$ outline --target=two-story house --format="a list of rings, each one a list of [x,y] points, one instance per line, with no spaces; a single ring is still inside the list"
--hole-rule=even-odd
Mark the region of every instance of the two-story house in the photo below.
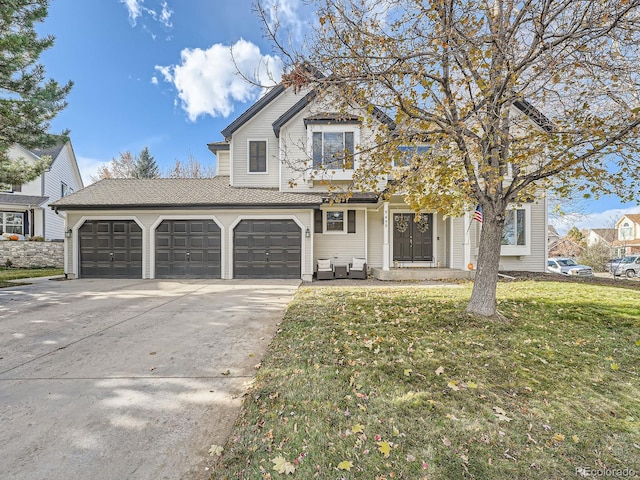
[[[618,256],[632,255],[640,253],[640,213],[635,214],[627,214],[622,216],[616,223],[617,236],[612,244]]]
[[[70,140],[48,149],[39,149],[29,150],[17,144],[12,146],[9,151],[9,158],[14,159],[20,159],[32,163],[45,156],[51,157],[51,163],[46,171],[37,178],[22,185],[0,185],[0,230],[4,233],[16,234],[23,238],[41,236],[47,240],[64,239],[65,220],[47,206],[52,203],[67,195],[83,188],[83,182],[78,167],[73,149]]]
[[[66,271],[71,277],[93,277],[178,278],[184,277],[243,278],[291,278],[311,280],[319,259],[330,259],[334,265],[346,265],[355,258],[364,258],[375,277],[382,278],[393,269],[420,266],[465,271],[475,267],[480,229],[471,212],[455,219],[446,212],[423,212],[418,221],[400,194],[386,200],[377,192],[355,192],[347,202],[334,202],[326,181],[340,189],[348,186],[358,165],[344,164],[343,154],[366,146],[373,133],[356,111],[351,116],[331,111],[331,106],[320,104],[313,94],[279,86],[272,89],[222,131],[225,140],[208,144],[217,158],[218,176],[212,179],[103,180],[54,203],[51,207],[66,214],[68,241]],[[547,207],[545,198],[509,209],[503,240],[501,268],[507,270],[545,271],[546,257]],[[376,122],[392,122],[384,113],[375,111]],[[380,177],[380,190],[388,179]]]

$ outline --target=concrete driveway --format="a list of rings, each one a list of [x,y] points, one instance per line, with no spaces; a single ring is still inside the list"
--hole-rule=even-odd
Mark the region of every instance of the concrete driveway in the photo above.
[[[223,444],[239,411],[242,396],[299,282],[272,280],[239,281],[205,280],[86,280],[58,281],[42,280],[31,285],[0,289],[0,479],[159,479],[208,478],[207,467],[213,460],[207,453],[212,444]]]

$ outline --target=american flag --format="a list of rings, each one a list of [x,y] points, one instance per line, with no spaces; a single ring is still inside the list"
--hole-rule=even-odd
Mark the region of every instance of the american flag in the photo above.
[[[472,219],[477,221],[482,224],[483,220],[482,207],[478,204],[474,212],[473,217]]]

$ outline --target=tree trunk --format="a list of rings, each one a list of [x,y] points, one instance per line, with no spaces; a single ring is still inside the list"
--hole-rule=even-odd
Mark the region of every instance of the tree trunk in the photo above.
[[[502,238],[504,223],[504,209],[496,209],[483,206],[483,221],[479,247],[479,252],[476,275],[470,300],[466,310],[468,313],[488,317],[496,316],[496,294]]]

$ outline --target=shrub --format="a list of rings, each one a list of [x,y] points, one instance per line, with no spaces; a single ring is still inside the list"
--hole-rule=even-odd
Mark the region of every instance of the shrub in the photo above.
[[[45,240],[43,236],[33,236],[28,239],[29,241],[40,242],[44,242]]]

